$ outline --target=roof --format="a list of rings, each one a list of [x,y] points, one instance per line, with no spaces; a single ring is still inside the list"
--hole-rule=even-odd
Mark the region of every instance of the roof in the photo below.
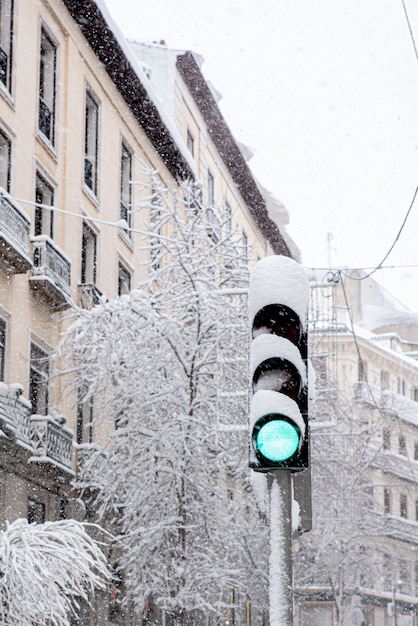
[[[102,0],[62,0],[104,68],[166,166],[176,180],[183,180],[194,177],[193,167],[186,156],[188,150],[182,151],[183,141],[158,102],[158,96],[152,93],[152,87],[130,52],[128,44],[109,14]],[[290,249],[279,228],[269,216],[266,203],[242,154],[217,105],[214,95],[202,74],[193,53],[188,51],[177,57],[177,68],[197,105],[207,126],[210,136],[248,208],[259,230],[270,244],[275,253],[293,257]]]
[[[199,109],[206,124],[210,135],[217,149],[241,195],[249,208],[258,228],[269,242],[276,253],[291,257],[292,255],[288,246],[278,227],[269,216],[265,201],[238,145],[223,117],[210,87],[205,80],[201,72],[198,64],[192,52],[188,51],[179,55],[177,59],[177,68],[190,93]]]
[[[99,8],[98,3],[94,0],[62,0],[65,5],[99,60],[159,155],[175,178],[182,180],[193,177],[192,169],[185,156],[181,151],[168,122],[145,86],[140,77],[140,73],[124,47],[124,40],[118,32],[110,17],[104,14],[103,7]]]

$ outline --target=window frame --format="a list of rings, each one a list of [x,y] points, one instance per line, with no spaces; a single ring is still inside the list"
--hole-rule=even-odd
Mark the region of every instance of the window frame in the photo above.
[[[34,234],[35,236],[46,235],[52,239],[54,238],[54,212],[39,205],[53,206],[54,202],[55,188],[37,169],[35,176],[35,195]]]
[[[98,156],[99,134],[99,112],[100,108],[98,100],[91,88],[87,85],[85,91],[84,124],[84,137],[83,182],[85,187],[97,197],[98,185]]]
[[[14,0],[3,0],[0,4],[0,83],[10,94],[12,87],[12,67],[13,57],[14,35]]]
[[[401,493],[399,497],[399,505],[400,517],[404,519],[408,519],[408,499],[406,494]]]
[[[77,402],[76,427],[76,444],[93,443],[93,430],[94,404],[93,397],[91,397],[87,400],[82,401],[82,394],[79,392]]]
[[[131,217],[132,197],[132,183],[133,161],[133,153],[132,151],[124,140],[122,140],[121,147],[120,172],[120,219],[125,220],[130,228],[132,221]],[[124,229],[123,232],[130,238],[130,231]]]
[[[89,284],[96,285],[97,279],[97,250],[98,238],[97,234],[89,225],[86,221],[83,221],[82,226],[81,255],[81,284]],[[92,263],[90,263],[89,256],[92,256]]]
[[[55,143],[56,113],[57,85],[57,68],[58,46],[57,42],[51,35],[47,28],[42,23],[40,33],[39,60],[39,80],[38,87],[39,91],[38,110],[38,131],[53,147]]]
[[[43,415],[48,415],[49,395],[49,380],[50,376],[49,359],[49,355],[36,343],[31,340],[30,348],[29,371],[29,397],[32,407],[32,414]]]
[[[8,134],[0,127],[0,187],[4,188],[10,194],[11,180],[12,151],[12,140]],[[6,156],[4,160],[5,167],[3,169],[1,166],[3,159],[3,146],[6,150]],[[1,184],[5,181],[5,185]],[[2,143],[4,140],[4,144]]]
[[[27,519],[29,524],[35,523],[39,524],[40,523],[44,523],[46,519],[46,507],[45,503],[37,501],[33,498],[29,497],[27,507]]]
[[[123,262],[119,261],[118,264],[118,296],[125,295],[129,294],[131,290],[132,278],[132,273],[126,266]],[[127,291],[122,287],[127,284],[128,289]]]

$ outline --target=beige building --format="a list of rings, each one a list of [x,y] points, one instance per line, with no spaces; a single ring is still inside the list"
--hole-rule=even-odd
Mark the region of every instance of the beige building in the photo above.
[[[143,252],[138,242],[149,216],[134,209],[142,203],[144,166],[157,170],[162,184],[173,187],[190,178],[201,182],[202,201],[212,212],[214,235],[221,229],[238,232],[249,263],[267,253],[299,254],[285,232],[286,212],[280,203],[267,203],[218,109],[215,99],[200,70],[196,57],[188,52],[167,54],[174,63],[172,76],[155,84],[110,20],[102,4],[89,0],[0,0],[0,421],[2,454],[0,464],[0,522],[22,517],[38,522],[72,514],[71,483],[77,468],[77,444],[94,440],[88,408],[77,405],[77,398],[63,398],[60,379],[55,377],[49,357],[57,345],[73,306],[89,308],[104,298],[114,298],[126,292],[144,276]],[[172,103],[156,94],[164,88],[171,95]],[[106,623],[102,613],[100,624]]]
[[[418,597],[418,314],[410,312],[363,272],[358,271],[338,276],[339,283],[313,282],[310,327],[310,357],[315,365],[317,384],[316,414],[311,426],[314,519],[312,536],[303,537],[296,543],[297,559],[295,588],[297,624],[316,626],[356,624],[375,626],[414,626]]]

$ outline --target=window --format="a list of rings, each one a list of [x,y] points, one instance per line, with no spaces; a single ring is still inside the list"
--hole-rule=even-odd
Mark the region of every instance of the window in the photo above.
[[[391,434],[389,430],[384,430],[383,433],[383,449],[386,450],[390,450],[391,446]]]
[[[56,86],[56,70],[57,48],[55,44],[43,28],[41,34],[40,59],[39,86],[39,114],[38,127],[42,134],[53,144],[54,140],[55,116]]]
[[[122,263],[119,263],[118,270],[118,296],[124,295],[129,293],[131,289],[131,274]]]
[[[27,518],[29,524],[34,523],[40,524],[45,522],[45,504],[36,501],[32,499],[29,499],[28,502]]]
[[[150,239],[150,255],[151,265],[154,270],[159,270],[162,251],[161,241],[159,237],[161,233],[161,210],[157,199],[155,199],[155,193],[153,190],[152,197],[153,198],[150,211],[150,222],[151,230],[154,234]]]
[[[0,318],[0,381],[5,381],[5,362],[6,354],[5,356],[6,346],[6,322]]]
[[[48,415],[48,390],[49,368],[48,356],[36,344],[31,344],[30,355],[30,389],[29,391],[33,414],[44,415]]]
[[[245,231],[243,229],[242,234],[242,251],[243,263],[246,265],[248,262],[248,237]]]
[[[217,244],[220,240],[220,236],[221,226],[220,221],[216,213],[215,206],[215,187],[214,178],[211,172],[208,170],[207,179],[207,206],[208,228],[208,234],[211,239]]]
[[[207,201],[208,207],[213,207],[215,203],[215,193],[214,178],[211,172],[209,171],[208,170],[207,179]]]
[[[130,227],[131,225],[131,215],[132,193],[132,154],[122,142],[121,159],[121,183],[120,206],[120,219],[125,220]],[[128,235],[130,231],[126,231]]]
[[[385,390],[389,389],[390,385],[389,371],[384,371],[382,370],[380,374],[381,384],[381,390]]]
[[[189,150],[191,155],[194,156],[194,139],[193,135],[189,129],[188,128],[187,133],[186,143],[188,150]]]
[[[12,50],[13,28],[13,0],[1,0],[0,5],[0,81],[10,92],[11,84],[11,70]]]
[[[84,223],[82,233],[82,247],[81,270],[81,284],[96,284],[97,256],[97,236],[89,226]]]
[[[231,236],[232,232],[232,211],[231,207],[228,202],[225,202],[224,212],[225,218],[224,222],[225,224],[225,234],[228,239]]]
[[[53,239],[53,219],[54,215],[52,210],[44,207],[47,206],[53,206],[54,198],[54,194],[53,189],[39,173],[37,173],[36,178],[35,201],[36,201],[34,227],[34,232],[35,236],[42,235],[47,235]]]
[[[4,189],[9,192],[10,190],[11,159],[11,142],[9,138],[0,130],[0,186]]]
[[[89,189],[95,194],[97,194],[97,173],[98,151],[98,124],[99,108],[96,101],[88,88],[86,92],[85,119],[84,163],[84,182]]]
[[[360,358],[358,361],[358,381],[367,381],[368,377],[368,371],[367,362]]]
[[[400,516],[403,518],[407,518],[408,514],[407,507],[407,498],[406,494],[400,494]]]
[[[390,514],[391,512],[391,495],[389,490],[385,488],[384,491],[384,513],[386,514]]]
[[[77,405],[77,414],[76,437],[77,444],[88,443],[92,443],[93,439],[93,397],[86,400],[83,399],[83,394],[79,393]]]
[[[406,445],[406,441],[405,436],[401,434],[400,436],[399,434],[399,454],[406,456],[407,454]]]

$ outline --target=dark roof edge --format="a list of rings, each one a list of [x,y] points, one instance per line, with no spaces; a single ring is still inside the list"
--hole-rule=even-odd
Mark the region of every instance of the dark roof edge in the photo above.
[[[94,0],[62,0],[73,18],[116,87],[159,155],[175,179],[183,180],[194,177],[191,169],[176,143],[156,106],[152,101],[134,68],[131,64],[99,8]]]
[[[265,201],[243,156],[233,136],[222,115],[211,91],[201,72],[192,52],[188,51],[177,57],[176,65],[181,76],[200,111],[205,121],[210,135],[232,178],[244,200],[247,204],[258,228],[270,243],[275,253],[292,257],[290,250],[278,227],[271,219],[268,214]]]

